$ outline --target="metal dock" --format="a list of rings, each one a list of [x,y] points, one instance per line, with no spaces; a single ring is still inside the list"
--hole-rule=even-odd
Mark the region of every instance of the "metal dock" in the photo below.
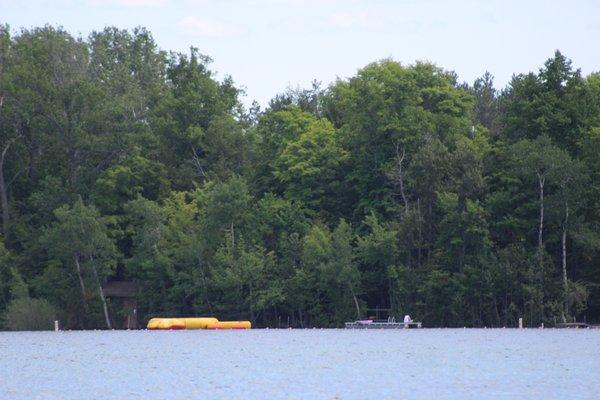
[[[422,322],[410,322],[406,323],[402,322],[375,321],[374,321],[356,321],[352,322],[345,322],[345,329],[413,329],[422,328]]]

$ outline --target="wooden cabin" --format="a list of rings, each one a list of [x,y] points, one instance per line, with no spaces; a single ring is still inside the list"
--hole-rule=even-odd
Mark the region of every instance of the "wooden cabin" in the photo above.
[[[110,303],[110,307],[111,313],[110,317],[114,328],[119,329],[139,329],[137,314],[137,294],[140,286],[135,282],[129,281],[112,281],[104,284],[103,288],[105,296]]]

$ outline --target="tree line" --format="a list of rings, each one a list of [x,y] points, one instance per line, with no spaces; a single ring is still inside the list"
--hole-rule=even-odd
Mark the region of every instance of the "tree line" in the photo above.
[[[275,96],[264,110],[256,104],[246,109],[239,100],[243,93],[228,76],[218,81],[210,67],[211,60],[194,47],[184,54],[160,50],[147,29],[122,30],[110,27],[81,39],[51,25],[12,33],[8,26],[0,27],[0,198],[2,213],[0,252],[0,311],[6,328],[44,325],[38,320],[58,318],[67,329],[104,328],[122,311],[103,296],[105,282],[130,281],[138,283],[138,314],[143,322],[153,316],[215,315],[221,318],[249,319],[259,326],[337,327],[345,321],[368,318],[381,308],[397,318],[407,313],[431,326],[515,326],[520,317],[529,326],[581,319],[600,321],[600,73],[583,76],[559,50],[535,72],[514,75],[507,87],[498,91],[489,72],[471,84],[460,83],[455,73],[426,62],[404,65],[389,58],[369,64],[350,77],[324,87],[316,82],[309,89],[290,89]]]

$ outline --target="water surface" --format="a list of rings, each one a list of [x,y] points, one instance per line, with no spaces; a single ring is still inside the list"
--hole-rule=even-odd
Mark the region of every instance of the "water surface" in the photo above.
[[[0,332],[0,399],[201,399],[432,399],[600,399],[600,330],[423,329],[419,330],[264,330],[238,331],[101,331],[71,332]]]

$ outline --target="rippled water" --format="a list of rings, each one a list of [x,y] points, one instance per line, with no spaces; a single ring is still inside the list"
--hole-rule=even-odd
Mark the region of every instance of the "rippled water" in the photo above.
[[[120,399],[133,398],[156,399],[429,399],[517,399],[600,399],[600,330],[502,330],[424,329],[391,331],[355,330],[152,331],[112,331],[17,333],[0,332],[0,399]]]

